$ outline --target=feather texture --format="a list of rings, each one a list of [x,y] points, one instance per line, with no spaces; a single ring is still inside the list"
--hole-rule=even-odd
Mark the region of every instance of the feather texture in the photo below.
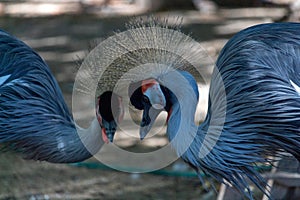
[[[290,81],[298,85],[300,81],[300,23],[275,23],[255,26],[242,31],[233,37],[225,46],[221,52],[212,76],[210,91],[208,113],[206,118],[195,133],[195,126],[192,120],[188,121],[185,132],[181,134],[185,137],[196,134],[192,143],[186,152],[182,154],[182,158],[198,170],[202,170],[223,183],[224,179],[250,198],[253,199],[247,180],[254,182],[262,191],[266,183],[254,168],[254,164],[260,162],[270,162],[269,158],[283,152],[288,152],[300,160],[300,96]],[[191,105],[191,93],[186,90],[182,90],[185,94],[180,96],[185,99],[180,100],[173,98],[173,110],[168,125],[168,136],[172,135],[177,132],[181,112]],[[180,107],[176,106],[180,101],[190,103]],[[175,145],[175,149],[180,149],[183,144],[179,143]],[[174,81],[175,87],[180,87],[180,81]]]
[[[99,144],[91,143],[89,151],[81,141],[90,140],[89,137],[97,138],[97,135],[87,134],[80,134],[80,132],[86,132],[78,127],[79,135],[71,115],[64,100],[60,89],[56,81],[53,77],[48,67],[39,55],[34,52],[31,48],[19,40],[0,30],[0,77],[2,77],[0,88],[0,143],[4,144],[3,148],[20,152],[28,159],[41,160],[52,162],[64,163],[81,161],[91,157],[93,153],[99,149]],[[89,131],[100,125],[94,122]],[[101,130],[96,130],[99,134]]]

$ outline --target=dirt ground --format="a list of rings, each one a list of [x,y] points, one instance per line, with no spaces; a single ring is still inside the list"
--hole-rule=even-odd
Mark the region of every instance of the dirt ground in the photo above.
[[[196,177],[181,177],[146,174],[133,174],[111,170],[93,169],[62,164],[54,164],[24,160],[17,155],[10,153],[2,153],[0,157],[0,199],[101,199],[110,200],[114,199],[127,200],[154,199],[158,200],[169,199],[216,199],[216,194],[213,190],[205,191]],[[4,16],[0,18],[0,27],[23,40],[32,47],[46,60],[59,83],[69,106],[71,107],[71,95],[73,83],[76,72],[76,62],[83,58],[92,41],[101,40],[118,30],[124,30],[124,24],[131,18],[127,17],[100,18],[95,16],[84,15],[62,16],[28,18]],[[215,59],[219,51],[229,37],[237,31],[250,25],[273,20],[273,16],[264,16],[258,17],[248,16],[232,16],[231,10],[223,10],[218,15],[210,16],[202,15],[195,11],[176,11],[172,13],[158,13],[159,16],[184,16],[183,31],[187,33],[191,32],[191,36],[200,40],[207,49],[210,55]],[[131,143],[128,148],[135,148],[135,144]]]
[[[216,194],[204,192],[197,178],[188,178],[168,177],[156,175],[142,174],[133,174],[120,172],[112,170],[107,170],[80,168],[64,164],[51,164],[43,162],[26,161],[15,155],[7,154],[0,156],[0,199],[109,199],[131,199],[135,200],[144,199],[199,199],[202,193],[211,196]]]

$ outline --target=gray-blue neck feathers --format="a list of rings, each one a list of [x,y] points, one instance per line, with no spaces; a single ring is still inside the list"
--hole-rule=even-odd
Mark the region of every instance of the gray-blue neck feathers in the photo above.
[[[87,135],[79,136],[71,116],[63,98],[61,91],[56,81],[53,77],[48,67],[39,55],[22,42],[0,30],[0,77],[6,77],[6,79],[2,79],[0,86],[0,143],[5,144],[5,148],[14,150],[23,154],[25,158],[37,160],[45,160],[51,162],[64,163],[81,161],[91,157],[93,152],[88,151],[80,139],[88,137]],[[89,148],[96,151],[99,146],[93,147]],[[94,136],[94,140],[101,138]],[[95,128],[98,125],[94,124]]]
[[[265,182],[253,167],[253,163],[273,161],[267,156],[277,156],[284,152],[292,153],[299,161],[300,157],[300,96],[293,84],[300,86],[300,24],[294,23],[277,23],[256,26],[245,30],[233,37],[222,50],[216,64],[216,68],[213,73],[210,90],[208,114],[204,122],[200,125],[195,133],[190,107],[195,107],[191,97],[191,92],[184,90],[185,94],[177,97],[178,101],[187,103],[180,107],[174,102],[173,110],[168,125],[168,135],[171,140],[178,133],[182,134],[182,138],[194,137],[193,141],[185,153],[179,151],[183,159],[197,170],[202,170],[222,182],[226,180],[252,200],[253,197],[246,179],[249,179],[264,191]],[[220,122],[219,115],[225,115],[223,127]],[[181,82],[174,81],[172,86],[180,88]],[[185,120],[184,128],[180,128],[180,120]],[[182,116],[184,112],[190,114],[186,118]]]

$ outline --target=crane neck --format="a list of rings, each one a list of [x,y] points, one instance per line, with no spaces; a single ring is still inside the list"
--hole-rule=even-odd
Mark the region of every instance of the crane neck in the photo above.
[[[97,119],[94,119],[91,124],[89,128],[85,129],[80,127],[74,123],[66,125],[57,129],[53,123],[53,130],[49,131],[52,135],[41,142],[44,142],[39,149],[39,154],[34,156],[30,155],[27,157],[31,156],[33,159],[40,160],[45,160],[49,162],[56,163],[71,163],[83,161],[91,157],[97,153],[103,144],[100,133],[101,129]],[[48,150],[51,149],[51,151]]]
[[[197,131],[197,127],[194,122],[194,115],[195,109],[192,113],[190,109],[187,108],[190,106],[180,106],[178,102],[172,106],[171,114],[170,112],[167,129],[167,134],[170,141],[172,145],[176,150],[178,155],[182,155],[188,148],[193,141],[195,136],[196,136]]]
[[[95,118],[94,118],[89,127],[85,129],[80,127],[76,124],[75,123],[78,135],[86,149],[93,155],[97,153],[103,144],[104,143],[101,136],[101,128],[97,119]]]
[[[186,72],[180,74],[186,77],[180,81],[172,81],[172,89],[169,89],[168,100],[167,104],[170,104],[168,120],[167,133],[168,137],[171,143],[176,150],[178,155],[182,155],[188,149],[190,145],[193,141],[197,133],[197,127],[194,121],[195,117],[195,113],[198,102],[198,90],[196,82],[192,76]],[[174,80],[174,77],[171,78]]]

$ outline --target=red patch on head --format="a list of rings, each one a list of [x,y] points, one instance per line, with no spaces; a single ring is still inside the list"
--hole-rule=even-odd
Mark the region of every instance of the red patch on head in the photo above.
[[[171,115],[172,113],[172,108],[171,108],[168,113],[166,121],[168,123]]]
[[[96,106],[96,116],[99,124],[101,128],[101,133],[103,141],[108,144],[109,142],[109,140],[107,136],[105,128],[102,128],[103,124],[102,126],[102,118],[99,112],[99,105],[100,97],[98,97],[98,100]]]
[[[146,80],[143,80],[142,83],[142,93],[143,93],[149,88],[156,84],[158,84],[158,82],[154,79],[150,79]]]
[[[103,131],[101,131],[102,133],[102,137],[103,141],[107,144],[109,143],[109,140],[107,136],[105,128],[100,129]]]

